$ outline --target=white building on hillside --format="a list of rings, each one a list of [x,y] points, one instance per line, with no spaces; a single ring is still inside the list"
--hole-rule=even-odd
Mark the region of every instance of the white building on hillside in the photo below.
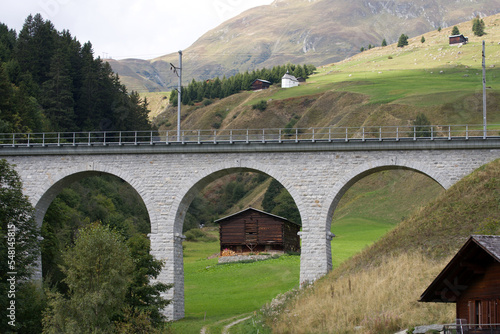
[[[282,78],[281,88],[289,88],[294,87],[299,85],[299,82],[295,76],[289,74],[288,70],[287,72]]]

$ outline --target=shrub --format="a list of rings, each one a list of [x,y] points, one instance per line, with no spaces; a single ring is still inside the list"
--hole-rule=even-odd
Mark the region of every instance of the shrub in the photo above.
[[[253,105],[252,104],[252,109],[257,109],[261,111],[262,111],[266,110],[267,106],[267,102],[268,101],[262,100],[257,103]]]
[[[185,232],[186,240],[186,241],[199,242],[213,242],[218,240],[216,238],[209,235],[204,231],[200,229],[196,228],[195,228]]]

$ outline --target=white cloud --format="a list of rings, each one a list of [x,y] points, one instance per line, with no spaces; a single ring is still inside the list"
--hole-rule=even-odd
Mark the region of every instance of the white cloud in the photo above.
[[[93,45],[96,56],[107,56],[115,58],[131,57],[148,59],[187,48],[203,34],[224,21],[240,13],[245,10],[259,5],[270,4],[273,0],[182,0],[178,1],[148,0],[17,0],[5,2],[0,13],[0,22],[19,32],[29,14],[41,13],[44,18],[50,20],[59,31],[66,29],[82,43],[90,41]]]

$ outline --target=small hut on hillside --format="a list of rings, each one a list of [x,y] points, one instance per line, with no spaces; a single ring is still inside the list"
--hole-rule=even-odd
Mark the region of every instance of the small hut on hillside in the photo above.
[[[426,302],[456,303],[457,333],[460,328],[465,333],[500,333],[500,236],[493,236],[475,235],[470,237],[454,257],[421,296],[419,301]]]
[[[463,35],[464,34],[459,34],[461,35],[455,35],[449,36],[449,45],[461,44],[465,44],[468,42],[468,38]]]
[[[255,79],[251,84],[251,89],[255,91],[256,90],[268,89],[272,84],[271,82],[266,80],[260,79]]]
[[[299,225],[281,217],[274,215],[252,208],[247,209],[226,217],[220,219],[214,222],[219,223],[220,245],[220,250],[229,249],[237,253],[258,252],[275,252],[300,251],[300,239],[297,233],[301,230]]]

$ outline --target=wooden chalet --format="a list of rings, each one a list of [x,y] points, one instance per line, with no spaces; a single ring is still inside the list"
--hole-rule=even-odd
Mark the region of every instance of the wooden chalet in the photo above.
[[[276,251],[283,252],[291,251],[295,252],[300,251],[300,239],[298,233],[301,226],[282,217],[274,215],[253,208],[249,208],[216,221],[219,225],[220,243],[221,252],[227,248],[237,253],[258,252],[272,252]]]
[[[449,45],[460,44],[465,44],[468,42],[468,38],[466,37],[462,34],[458,35],[455,35],[449,36]]]
[[[454,257],[421,296],[419,301],[426,302],[456,303],[456,315],[457,321],[456,330],[460,330],[464,333],[500,333],[500,236],[491,236],[475,235],[470,237]]]
[[[271,85],[272,83],[266,80],[259,79],[255,79],[251,84],[251,89],[255,91],[255,90],[268,89]]]

